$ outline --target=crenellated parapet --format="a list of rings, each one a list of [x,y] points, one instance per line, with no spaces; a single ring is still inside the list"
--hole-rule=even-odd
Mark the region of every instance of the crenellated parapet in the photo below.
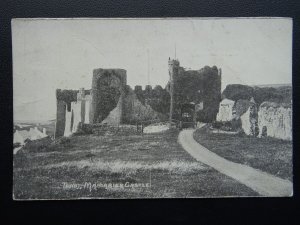
[[[143,89],[141,85],[137,85],[134,87],[134,91],[135,93],[143,91]]]

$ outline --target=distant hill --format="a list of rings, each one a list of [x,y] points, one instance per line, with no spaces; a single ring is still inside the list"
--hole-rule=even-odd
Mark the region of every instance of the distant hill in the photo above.
[[[270,84],[256,85],[251,86],[254,87],[258,87],[262,88],[267,87],[277,88],[284,87],[292,87],[292,84],[290,83],[288,84]]]
[[[236,101],[240,99],[244,99],[249,100],[252,96],[256,102],[259,106],[262,102],[267,101],[279,103],[290,103],[292,99],[292,86],[290,85],[268,85],[254,86],[250,86],[238,84],[229,84],[231,85],[227,85],[222,94],[222,99],[227,98]]]
[[[43,124],[48,124],[55,123],[56,119],[52,119],[50,120],[14,120],[14,124],[26,124],[30,125]]]

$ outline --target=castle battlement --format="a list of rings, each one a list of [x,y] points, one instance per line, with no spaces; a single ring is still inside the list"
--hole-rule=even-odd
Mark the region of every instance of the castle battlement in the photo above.
[[[136,85],[134,88],[135,93],[136,92],[143,91],[143,89],[141,85]]]
[[[152,86],[150,85],[146,85],[145,87],[145,91],[149,91],[147,92],[152,91]]]
[[[179,60],[175,59],[171,59],[170,56],[168,62],[169,66],[180,66],[180,64]]]

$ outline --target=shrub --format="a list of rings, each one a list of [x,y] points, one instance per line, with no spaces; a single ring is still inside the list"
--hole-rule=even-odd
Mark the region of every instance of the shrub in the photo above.
[[[239,119],[230,121],[231,122],[231,126],[233,131],[240,131],[242,129],[242,125],[240,117]]]
[[[89,124],[85,124],[81,122],[80,122],[78,126],[77,131],[74,133],[72,134],[76,136],[78,135],[82,135],[91,134],[93,133],[93,125]]]
[[[241,131],[241,125],[242,127],[241,120],[239,119],[235,120],[227,121],[215,121],[212,123],[212,127],[216,129],[218,129],[226,131],[239,131],[237,132]]]
[[[222,94],[222,96],[235,101],[242,99],[249,100],[253,96],[255,100],[258,105],[265,101],[276,102],[280,103],[284,102],[288,103],[291,101],[292,97],[292,87],[290,86],[272,87],[253,87],[245,85],[237,84],[229,84],[231,85],[227,85]]]
[[[220,129],[223,125],[223,122],[217,121],[213,121],[212,123],[212,127],[216,129]]]
[[[93,126],[90,124],[82,124],[80,127],[80,128],[82,131],[83,132],[86,134],[92,134],[93,132]]]
[[[64,146],[65,146],[69,145],[71,141],[69,137],[61,137],[58,142],[58,144],[60,144]]]
[[[50,137],[45,137],[47,138],[44,138],[32,141],[28,141],[22,149],[22,152],[38,152],[47,151],[48,146],[50,145],[52,141]]]

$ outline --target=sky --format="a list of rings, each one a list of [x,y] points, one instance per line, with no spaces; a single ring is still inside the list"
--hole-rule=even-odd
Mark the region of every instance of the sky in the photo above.
[[[243,84],[250,85],[273,84],[284,84],[292,82],[292,20],[281,18],[266,19],[232,18],[179,18],[175,19],[16,19],[12,21],[13,71],[14,114],[14,120],[46,120],[55,118],[56,108],[55,89],[68,89],[91,88],[93,69],[98,68],[121,68],[127,70],[127,82],[131,87],[148,84],[148,70],[150,79],[149,83],[154,86],[159,84],[164,88],[168,80],[168,57],[175,58],[175,45],[176,47],[176,58],[180,61],[180,65],[188,69],[199,69],[205,66],[216,66],[222,69],[222,90],[229,84]]]

